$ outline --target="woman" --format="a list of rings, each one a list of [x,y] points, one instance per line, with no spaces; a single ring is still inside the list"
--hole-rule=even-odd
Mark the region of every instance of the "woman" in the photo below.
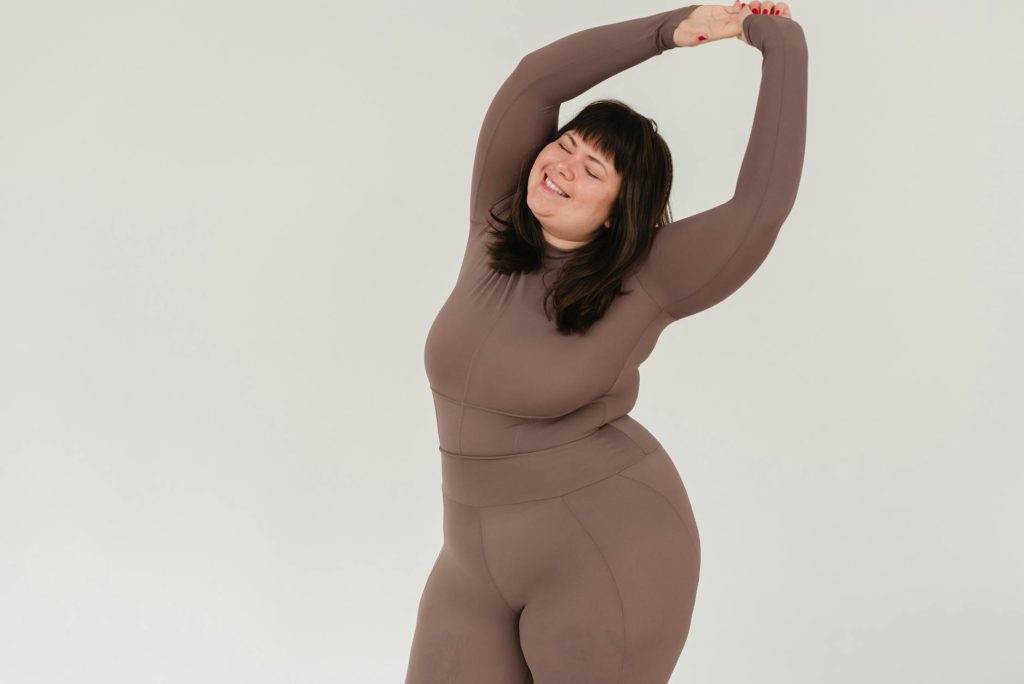
[[[482,123],[472,176],[469,237],[456,286],[429,330],[424,360],[435,403],[441,450],[444,542],[420,599],[406,683],[667,683],[689,632],[700,570],[700,540],[689,498],[672,460],[654,436],[628,415],[637,398],[640,366],[667,324],[711,307],[739,288],[763,262],[795,200],[802,166],[805,137],[807,58],[802,28],[791,19],[788,4],[757,3],[692,6],[574,33],[526,55],[500,88]],[[557,131],[558,106],[605,79],[673,47],[694,46],[733,36],[763,52],[761,83],[753,126],[733,198],[718,207],[668,223],[672,158],[654,123],[615,100],[595,102]]]

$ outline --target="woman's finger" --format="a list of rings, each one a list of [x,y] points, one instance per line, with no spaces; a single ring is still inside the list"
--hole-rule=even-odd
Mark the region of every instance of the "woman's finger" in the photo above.
[[[737,16],[736,22],[738,33],[737,38],[744,43],[750,46],[750,43],[743,29],[743,23],[747,16],[753,15],[753,10],[752,6],[756,3],[751,2],[750,5],[741,2],[741,9]]]

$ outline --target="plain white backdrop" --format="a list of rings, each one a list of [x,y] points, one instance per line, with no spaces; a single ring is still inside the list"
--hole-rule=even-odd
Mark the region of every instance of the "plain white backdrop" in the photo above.
[[[422,586],[441,544],[440,456],[422,349],[429,326],[455,281],[466,235],[470,173],[478,127],[494,92],[524,54],[571,32],[675,8],[664,1],[376,2],[4,2],[0,18],[0,683],[389,684],[403,681]],[[725,302],[668,328],[642,369],[642,394],[632,415],[661,439],[687,484],[703,541],[702,577],[692,627],[672,684],[1008,683],[1024,681],[1024,609],[1022,373],[1024,264],[1021,4],[1013,2],[794,3],[790,7],[807,36],[810,68],[807,149],[798,201],[760,272]],[[657,121],[675,156],[673,212],[678,219],[726,200],[733,189],[749,133],[760,77],[760,52],[735,40],[667,51],[563,105],[560,123],[596,97],[618,97]]]

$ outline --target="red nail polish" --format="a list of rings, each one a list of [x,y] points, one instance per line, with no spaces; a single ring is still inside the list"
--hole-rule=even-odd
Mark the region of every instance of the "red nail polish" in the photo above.
[[[699,40],[701,41],[706,40],[706,37],[704,36],[699,36],[698,39]]]
[[[779,10],[776,9],[774,12],[775,15],[778,15],[779,14]]]
[[[752,10],[753,14],[758,14],[759,12],[759,10],[758,9],[754,9]]]

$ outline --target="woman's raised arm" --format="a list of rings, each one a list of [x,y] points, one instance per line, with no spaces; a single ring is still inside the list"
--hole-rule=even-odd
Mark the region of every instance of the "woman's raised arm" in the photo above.
[[[530,156],[538,151],[556,131],[560,105],[584,92],[607,78],[676,46],[673,40],[674,29],[699,5],[692,5],[644,17],[587,29],[569,35],[527,54],[503,83],[486,112],[478,138],[472,175],[470,201],[471,231],[482,229],[492,205],[511,194],[524,164],[532,162]]]
[[[650,255],[638,274],[639,282],[661,308],[676,320],[709,308],[737,290],[763,263],[794,203],[802,171],[805,143],[807,96],[807,48],[801,26],[789,17],[759,14],[744,17],[742,28],[751,45],[763,52],[761,84],[752,127],[733,197],[723,204],[663,226],[657,234]]]

